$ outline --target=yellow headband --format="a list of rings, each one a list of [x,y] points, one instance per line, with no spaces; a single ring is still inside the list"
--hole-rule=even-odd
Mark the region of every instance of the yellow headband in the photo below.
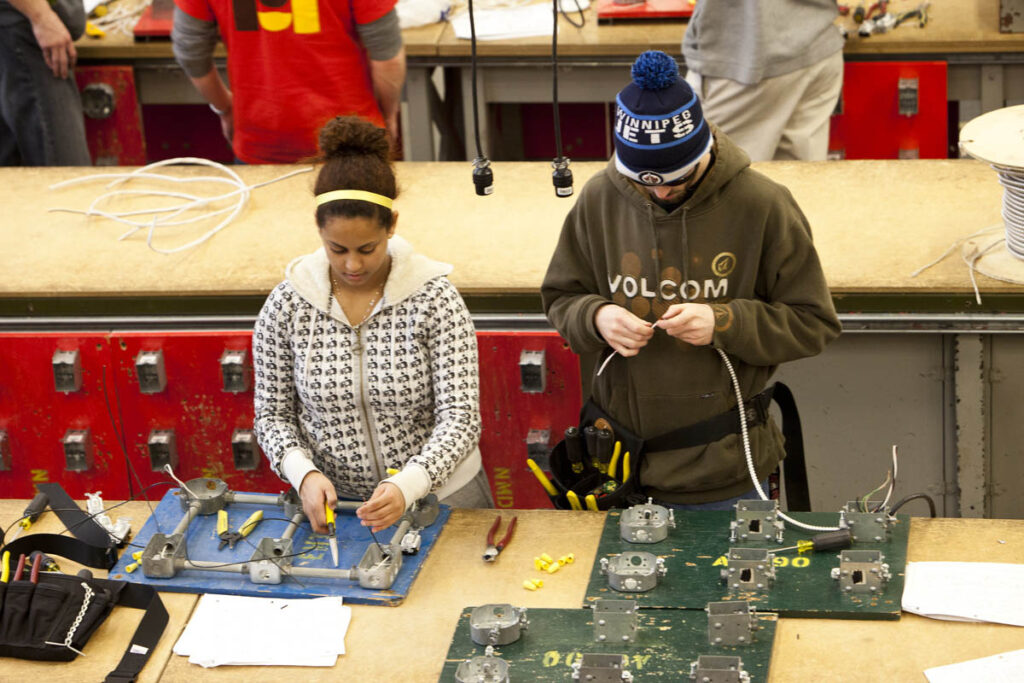
[[[378,194],[366,191],[358,190],[336,190],[317,195],[315,198],[317,207],[331,201],[347,199],[359,200],[377,204],[388,209],[392,209],[393,201],[391,198]]]

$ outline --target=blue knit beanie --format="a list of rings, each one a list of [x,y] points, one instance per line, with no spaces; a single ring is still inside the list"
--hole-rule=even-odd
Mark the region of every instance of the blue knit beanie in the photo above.
[[[616,169],[624,175],[644,185],[659,185],[671,183],[686,177],[711,147],[712,141],[708,124],[704,120],[700,103],[690,86],[681,78],[675,61],[666,53],[659,51],[647,51],[640,55],[633,64],[631,72],[633,79],[617,96],[614,135]]]

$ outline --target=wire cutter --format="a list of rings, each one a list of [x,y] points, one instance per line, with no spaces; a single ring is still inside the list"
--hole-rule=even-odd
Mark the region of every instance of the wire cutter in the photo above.
[[[499,514],[490,528],[487,538],[487,547],[483,555],[483,560],[487,562],[494,562],[498,556],[510,541],[513,535],[516,525],[518,517],[514,516],[511,520],[504,536],[499,542],[495,543],[495,536],[503,519]]]
[[[229,546],[233,550],[236,543],[251,532],[263,518],[263,510],[257,510],[235,531],[229,530],[228,515],[227,510],[221,509],[218,513],[217,532],[220,539],[218,550],[223,550],[225,546]]]

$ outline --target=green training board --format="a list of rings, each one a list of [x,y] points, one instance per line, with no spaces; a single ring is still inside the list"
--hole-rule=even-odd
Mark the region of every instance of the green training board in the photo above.
[[[816,533],[786,525],[783,545],[764,541],[729,541],[729,527],[736,514],[732,511],[675,511],[676,528],[669,530],[668,538],[656,544],[633,544],[622,540],[620,534],[621,510],[610,510],[607,516],[585,597],[585,606],[600,598],[635,598],[642,608],[704,609],[709,601],[746,600],[758,611],[776,611],[780,616],[894,620],[899,620],[906,564],[910,516],[900,515],[890,524],[888,541],[880,543],[855,543],[852,550],[880,550],[892,576],[879,594],[852,594],[840,592],[838,581],[831,577],[831,568],[839,566],[838,551],[799,554],[794,550],[775,555],[776,579],[770,591],[733,592],[721,580],[721,571],[727,564],[726,556],[730,547],[775,548],[796,545],[798,540],[808,539]],[[600,559],[617,555],[624,551],[643,551],[664,558],[667,573],[653,590],[642,593],[621,593],[609,588],[607,576],[600,574]],[[838,513],[787,513],[796,520],[818,526],[837,526]]]
[[[526,613],[530,623],[517,642],[496,647],[494,654],[509,663],[509,678],[513,681],[571,681],[572,664],[585,653],[620,654],[628,656],[628,669],[637,681],[661,680],[670,681],[689,680],[690,665],[701,655],[739,656],[752,681],[762,682],[767,680],[777,619],[775,614],[757,614],[758,629],[754,631],[752,642],[746,646],[712,646],[708,644],[706,612],[686,610],[638,610],[638,629],[634,643],[595,642],[592,609],[554,609],[530,608]],[[475,644],[470,637],[469,618],[473,608],[467,606],[461,615],[439,680],[448,683],[455,680],[455,674],[460,662],[485,654],[485,646]]]

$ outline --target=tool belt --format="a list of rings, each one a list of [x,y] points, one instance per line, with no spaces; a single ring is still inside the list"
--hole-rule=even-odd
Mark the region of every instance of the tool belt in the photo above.
[[[711,443],[741,431],[738,406],[706,420],[648,439],[642,439],[623,427],[589,399],[581,410],[579,433],[584,434],[586,427],[593,426],[611,430],[611,442],[621,444],[613,478],[608,475],[608,464],[589,451],[586,437],[581,437],[583,453],[582,462],[573,462],[569,451],[573,446],[563,439],[554,446],[550,455],[551,480],[557,493],[549,496],[556,509],[573,509],[576,501],[581,501],[580,508],[586,509],[585,501],[590,494],[599,510],[628,507],[647,500],[639,474],[644,456],[648,453],[687,448]],[[788,497],[791,490],[806,489],[806,470],[804,464],[802,436],[798,415],[791,391],[783,383],[775,383],[744,403],[748,429],[762,424],[768,419],[770,403],[775,399],[782,413],[787,456],[786,479]],[[794,501],[790,498],[790,510],[809,510],[809,502],[801,499]],[[625,452],[630,453],[628,474],[623,470]],[[790,473],[797,478],[791,483]],[[800,486],[800,475],[804,483]]]
[[[146,610],[118,666],[106,676],[107,683],[135,681],[161,637],[168,620],[168,613],[153,586],[92,577],[86,569],[77,576],[54,572],[39,571],[34,581],[27,562],[20,579],[0,584],[0,656],[42,661],[71,661],[79,654],[91,636],[117,605]],[[72,501],[58,484],[44,484],[50,497],[52,508],[72,533],[83,534],[97,540],[96,529],[101,530],[106,544],[102,546],[77,538],[54,534],[34,534],[21,537],[2,548],[10,553],[12,565],[22,553],[27,557],[34,551],[61,556],[91,567],[109,569],[116,560],[116,550],[108,535]]]

